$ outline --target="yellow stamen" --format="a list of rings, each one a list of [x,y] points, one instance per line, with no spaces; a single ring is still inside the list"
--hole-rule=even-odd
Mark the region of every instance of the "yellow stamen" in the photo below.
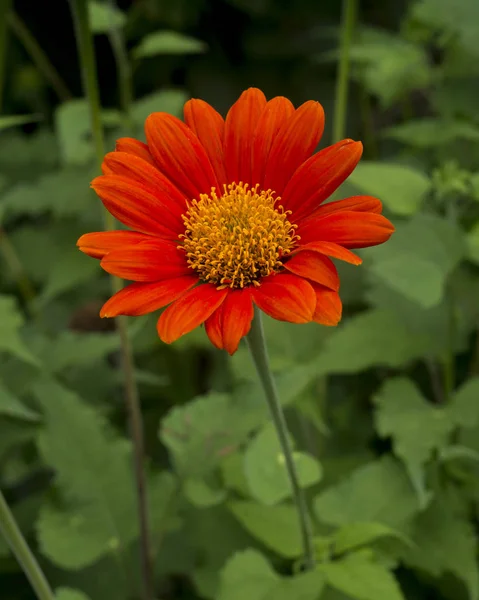
[[[187,212],[182,216],[185,226],[185,234],[181,236],[188,263],[196,272],[201,280],[215,284],[219,289],[227,287],[240,288],[250,285],[258,286],[262,278],[280,270],[282,266],[281,258],[290,253],[300,238],[295,234],[296,225],[291,224],[288,219],[289,211],[284,211],[281,206],[275,206],[280,199],[270,190],[258,192],[258,185],[249,189],[248,184],[241,183],[224,186],[224,194],[219,198],[213,188],[210,195],[204,194],[200,195],[200,200],[194,200],[189,204]]]

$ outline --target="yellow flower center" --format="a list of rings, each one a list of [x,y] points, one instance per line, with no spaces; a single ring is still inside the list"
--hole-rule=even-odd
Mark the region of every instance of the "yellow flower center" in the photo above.
[[[227,287],[240,288],[250,285],[259,286],[262,278],[280,270],[282,266],[281,259],[292,251],[299,238],[295,233],[296,225],[291,224],[288,219],[289,211],[284,211],[281,206],[275,206],[280,199],[270,190],[258,192],[258,185],[252,188],[242,183],[225,186],[223,195],[218,197],[213,188],[210,195],[202,194],[199,200],[193,200],[188,206],[188,211],[182,216],[185,226],[185,234],[181,236],[188,263],[191,268],[195,270],[201,280],[217,285],[219,289]]]

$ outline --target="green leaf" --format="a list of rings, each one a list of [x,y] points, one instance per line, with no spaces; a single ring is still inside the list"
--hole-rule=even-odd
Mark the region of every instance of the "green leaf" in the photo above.
[[[223,502],[227,495],[226,489],[214,488],[208,484],[205,480],[197,478],[189,478],[185,481],[183,490],[186,498],[195,506],[200,507],[214,506]]]
[[[391,163],[366,161],[360,163],[349,177],[348,182],[357,188],[363,193],[378,197],[382,200],[387,208],[395,214],[404,215],[412,215],[418,212],[431,187],[431,180],[420,171],[407,166]]]
[[[40,364],[37,358],[33,356],[20,337],[19,329],[23,326],[24,320],[18,309],[14,298],[9,296],[0,295],[0,352],[5,352],[35,366]]]
[[[296,508],[290,505],[265,506],[252,502],[238,501],[227,504],[229,509],[251,535],[255,537],[269,548],[285,558],[296,558],[301,555],[302,547],[301,535]]]
[[[40,404],[44,415],[44,429],[38,440],[39,449],[46,463],[57,471],[56,483],[61,493],[60,501],[49,501],[44,505],[37,525],[39,543],[43,554],[59,566],[69,569],[83,568],[105,555],[114,555],[122,552],[137,536],[136,502],[131,470],[131,448],[126,441],[113,438],[109,435],[99,414],[89,407],[75,394],[66,388],[52,381],[41,381],[34,386],[34,393]]]
[[[476,600],[479,596],[479,573],[476,555],[477,540],[471,523],[464,517],[457,512],[451,502],[447,502],[446,495],[434,501],[416,520],[412,535],[414,546],[404,550],[403,558],[408,565],[430,574],[435,577],[439,577],[446,572],[452,573],[466,584],[470,600]]]
[[[3,415],[26,421],[35,422],[40,419],[40,415],[26,406],[9,390],[5,387],[0,380],[0,415]]]
[[[354,373],[378,365],[397,367],[403,366],[412,360],[422,356],[429,345],[427,337],[423,334],[416,335],[406,329],[400,319],[391,311],[377,309],[366,311],[349,319],[333,333],[326,341],[320,353],[315,361],[318,375],[322,373]]]
[[[438,450],[446,446],[453,424],[447,411],[436,407],[427,402],[412,381],[406,378],[388,379],[374,398],[374,402],[376,406],[375,419],[377,431],[381,437],[392,436],[395,454],[403,460],[408,466],[417,467],[429,460],[434,450]]]
[[[319,600],[324,585],[322,576],[318,571],[301,574],[293,577],[281,577],[274,572],[266,558],[258,550],[248,549],[234,555],[228,562],[221,572],[221,582],[218,600],[256,600]]]
[[[338,561],[318,565],[318,569],[325,577],[329,585],[359,600],[405,600],[398,584],[394,577],[385,567],[370,560],[361,553],[354,553]]]
[[[448,276],[465,255],[465,246],[461,230],[445,219],[431,215],[417,215],[405,224],[398,224],[396,231],[389,242],[375,251],[371,271],[389,286],[425,308],[433,307],[441,301]]]
[[[158,31],[144,36],[139,45],[133,51],[134,58],[142,58],[167,54],[178,54],[182,55],[189,54],[196,54],[205,52],[207,48],[205,43],[196,39],[174,31]]]
[[[61,588],[56,591],[55,600],[89,600],[89,597],[82,592],[69,588]]]
[[[392,537],[397,538],[408,544],[412,543],[402,533],[380,523],[368,522],[359,522],[355,523],[351,523],[341,528],[335,532],[333,536],[334,548],[335,553],[340,554],[350,550],[355,549],[369,544],[381,538],[388,537]]]
[[[400,463],[389,457],[385,457],[360,467],[339,483],[321,492],[314,500],[314,508],[317,518],[322,522],[332,525],[340,526],[358,522],[373,522],[380,523],[393,528],[398,527],[409,520],[419,509],[418,500],[405,471]]]
[[[479,141],[479,129],[472,124],[466,121],[454,120],[447,120],[430,117],[419,119],[409,120],[406,122],[387,129],[384,134],[385,137],[399,141],[411,146],[424,149],[435,148],[439,146],[449,145],[458,140],[463,140],[475,142]]]
[[[112,29],[124,27],[126,21],[126,17],[123,12],[119,10],[116,6],[107,2],[98,0],[89,0],[88,5],[89,18],[91,31],[94,34],[98,34],[109,33]]]
[[[448,408],[450,417],[458,425],[465,428],[473,428],[479,425],[479,376],[468,380],[456,391]]]
[[[183,107],[188,97],[185,91],[173,89],[166,89],[145,96],[135,102],[132,107],[131,115],[133,119],[139,126],[143,127],[144,122],[151,113],[158,112],[166,112],[178,117],[182,117]]]
[[[32,114],[30,115],[6,115],[0,116],[0,131],[13,127],[29,123],[38,121],[42,119],[41,115]]]
[[[244,456],[244,466],[245,474],[252,497],[265,505],[274,505],[291,496],[291,486],[289,480],[284,457],[280,445],[275,428],[272,424],[267,424],[263,429],[259,431],[253,440],[248,446]],[[294,452],[294,459],[297,469],[300,486],[306,488],[318,482],[321,477],[321,469],[319,463],[312,457],[301,452]]]

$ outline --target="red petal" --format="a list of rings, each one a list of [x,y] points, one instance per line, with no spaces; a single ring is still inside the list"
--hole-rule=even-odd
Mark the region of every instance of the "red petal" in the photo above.
[[[252,173],[251,177],[252,185],[258,184],[263,188],[263,180],[272,145],[279,131],[284,124],[294,113],[294,105],[286,98],[279,96],[274,98],[267,103],[259,120],[253,140],[252,153]]]
[[[220,305],[223,302],[229,291],[228,289],[219,290],[211,284],[203,284],[187,292],[176,301],[163,312],[158,321],[157,328],[159,337],[166,343],[171,343],[203,323]]]
[[[240,340],[249,332],[254,313],[250,289],[247,288],[243,289],[230,290],[224,301],[219,307],[205,322],[205,328],[211,342],[219,349],[224,349],[231,355],[235,353],[238,348]]]
[[[293,212],[293,218],[296,222],[308,216],[340,186],[355,168],[360,159],[362,152],[362,143],[347,139],[339,142],[322,150],[310,158],[299,167],[291,178],[282,195],[282,205]]]
[[[212,187],[218,188],[218,183],[214,171],[203,146],[190,128],[177,118],[167,113],[157,112],[148,116],[145,123],[145,130],[149,148],[160,171],[167,177],[190,199],[198,199],[201,193],[209,194]]]
[[[171,213],[169,209],[171,205],[167,206],[163,203],[162,199],[155,196],[151,190],[140,184],[116,175],[99,176],[92,181],[91,185],[98,194],[107,210],[122,223],[133,229],[144,233],[156,235],[170,239],[176,239],[184,229],[181,219]]]
[[[88,233],[81,236],[77,242],[77,245],[82,252],[92,257],[101,259],[109,252],[127,246],[131,246],[137,243],[150,240],[151,238],[142,233],[132,231],[116,230],[118,231],[98,232]]]
[[[331,241],[347,248],[357,248],[373,246],[387,241],[394,231],[394,227],[389,220],[380,214],[351,211],[340,211],[325,216],[307,220],[302,223],[298,229],[302,245],[318,241]]]
[[[101,317],[114,317],[119,315],[138,316],[147,314],[157,310],[171,303],[189,289],[199,282],[196,276],[184,276],[159,282],[149,283],[132,283],[118,292],[107,301],[102,308],[100,314]]]
[[[334,326],[338,324],[341,319],[342,311],[342,303],[338,293],[322,286],[312,283],[317,298],[316,309],[313,316],[314,321],[320,324],[328,326]]]
[[[143,159],[124,152],[112,152],[105,156],[104,163],[108,168],[110,173],[129,179],[133,182],[137,182],[154,194],[163,205],[174,215],[180,216],[186,211],[186,197],[171,182],[171,181],[160,172],[157,167],[152,165]]]
[[[109,273],[125,279],[141,282],[151,282],[178,277],[192,273],[186,261],[184,250],[176,244],[162,240],[157,240],[140,243],[134,246],[127,247],[110,252],[101,260],[101,267]]]
[[[342,200],[327,203],[322,205],[313,213],[308,218],[313,218],[322,216],[336,212],[346,210],[359,212],[382,213],[382,204],[379,199],[369,196],[362,196],[358,195]]]
[[[324,127],[324,110],[318,102],[308,101],[298,108],[295,112],[283,125],[273,142],[265,172],[264,183],[264,188],[273,190],[278,195],[282,196],[288,182],[296,170],[312,153],[321,139]]]
[[[227,183],[224,161],[224,156],[223,147],[225,123],[223,118],[212,106],[200,99],[191,99],[184,105],[184,121],[195,134],[203,146],[217,177],[221,192],[223,184]]]
[[[252,288],[252,295],[254,303],[268,315],[278,320],[296,323],[306,323],[312,320],[316,304],[316,295],[311,284],[304,279],[292,274],[281,273],[281,274],[270,276],[262,280],[260,288]]]
[[[226,170],[228,182],[241,182],[253,185],[251,168],[253,140],[259,120],[266,105],[266,99],[262,91],[255,88],[250,88],[242,93],[240,97],[228,112],[225,124],[224,146]]]
[[[156,165],[147,145],[140,141],[133,138],[124,137],[117,140],[116,145],[116,151],[120,152],[124,152],[138,157],[148,162],[152,165],[156,167]]]
[[[284,267],[291,272],[297,275],[308,279],[323,285],[329,288],[338,291],[340,283],[339,277],[335,266],[331,260],[319,253],[308,250],[301,250],[283,263]]]
[[[318,242],[313,242],[300,246],[296,252],[306,250],[310,250],[316,252],[356,265],[360,265],[362,262],[361,258],[349,250],[333,242],[329,242],[317,241]]]

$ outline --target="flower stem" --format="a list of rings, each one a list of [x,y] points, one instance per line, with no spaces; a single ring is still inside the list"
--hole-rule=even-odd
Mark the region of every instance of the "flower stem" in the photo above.
[[[154,597],[153,564],[149,524],[149,515],[146,479],[144,467],[144,440],[142,416],[138,390],[134,375],[133,353],[129,337],[125,318],[119,316],[116,320],[121,342],[122,369],[125,377],[125,393],[134,453],[134,470],[138,507],[138,515],[140,530],[140,545],[143,591],[143,600],[150,600]],[[89,100],[91,124],[99,170],[105,153],[103,129],[101,119],[101,109],[92,36],[90,29],[88,14],[88,4],[83,0],[70,0],[75,24],[78,48],[81,62],[84,85]],[[106,230],[115,230],[115,218],[105,210],[104,217]],[[115,294],[122,286],[121,280],[111,276],[112,290]]]
[[[6,540],[9,546],[19,562],[33,589],[38,600],[54,600],[54,595],[36,559],[31,551],[16,522],[1,491],[0,492],[0,531]]]
[[[265,393],[266,398],[277,433],[284,457],[294,499],[298,513],[303,545],[305,568],[310,569],[314,568],[315,560],[312,525],[305,496],[300,486],[292,449],[288,433],[286,422],[270,367],[262,321],[261,312],[255,307],[255,314],[250,331],[246,338],[252,358]]]
[[[8,17],[8,21],[11,28],[29,54],[31,58],[45,78],[50,84],[61,101],[68,101],[74,97],[44,51],[21,18],[12,10]]]
[[[333,143],[340,141],[345,136],[349,78],[350,62],[350,51],[356,22],[357,4],[357,0],[343,0],[340,33],[340,52],[335,97],[335,108],[332,132]]]

